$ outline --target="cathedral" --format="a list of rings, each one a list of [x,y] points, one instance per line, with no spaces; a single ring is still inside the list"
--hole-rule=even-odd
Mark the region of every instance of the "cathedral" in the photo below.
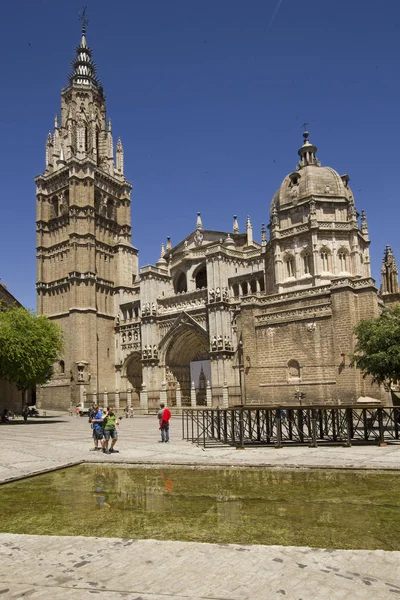
[[[94,401],[121,407],[132,406],[145,412],[154,409],[161,400],[172,406],[227,406],[245,403],[291,405],[302,403],[352,404],[367,396],[387,404],[388,394],[351,366],[351,357],[355,342],[353,329],[360,319],[377,316],[383,303],[398,301],[398,271],[390,248],[386,248],[382,273],[382,294],[378,293],[370,271],[369,238],[366,214],[357,212],[349,177],[319,163],[316,148],[305,131],[296,163],[289,158],[288,168],[293,167],[271,200],[268,225],[260,227],[260,242],[256,241],[249,217],[242,232],[235,216],[230,233],[207,228],[198,212],[194,217],[194,230],[174,247],[168,238],[155,265],[138,268],[138,251],[131,242],[131,185],[124,175],[124,150],[120,139],[114,144],[111,120],[107,118],[105,97],[87,41],[84,22],[67,87],[61,91],[61,112],[46,140],[45,171],[35,179],[37,194],[37,311],[60,325],[64,332],[65,349],[48,384],[38,390],[38,407],[65,410]]]

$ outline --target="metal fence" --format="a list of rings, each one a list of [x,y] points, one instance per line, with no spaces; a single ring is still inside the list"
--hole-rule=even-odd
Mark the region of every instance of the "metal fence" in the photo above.
[[[329,443],[339,443],[349,446],[357,442],[374,442],[382,444],[388,441],[399,440],[400,420],[400,408],[373,406],[364,407],[356,406],[338,407],[318,406],[314,405],[307,407],[244,406],[224,408],[182,408],[182,438],[204,447],[210,447],[218,445],[234,446],[239,447],[272,445],[280,449],[283,445],[306,444],[312,447]]]

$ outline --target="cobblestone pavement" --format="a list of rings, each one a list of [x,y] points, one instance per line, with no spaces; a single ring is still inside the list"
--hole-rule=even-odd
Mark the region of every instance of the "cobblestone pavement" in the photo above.
[[[11,598],[51,599],[124,598],[139,600],[246,600],[264,600],[284,598],[294,600],[337,600],[342,599],[363,600],[370,598],[394,600],[400,596],[400,552],[338,551],[276,546],[246,546],[97,538],[5,535],[1,535],[0,552],[0,597]]]
[[[290,600],[364,599],[373,597],[382,600],[400,598],[400,552],[331,550],[276,546],[249,546],[132,540],[0,534],[0,598],[83,599],[97,597],[111,599],[128,598],[134,600],[228,600],[284,598]],[[153,464],[240,465],[282,467],[326,467],[400,469],[400,445],[343,447],[293,447],[276,450],[272,448],[257,448],[240,451],[231,448],[201,449],[181,440],[179,418],[174,418],[171,427],[171,444],[158,444],[157,419],[153,416],[122,420],[118,442],[119,454],[109,455],[92,452],[91,431],[86,418],[56,417],[2,425],[0,431],[2,443],[0,482],[86,460],[93,462],[117,462]]]

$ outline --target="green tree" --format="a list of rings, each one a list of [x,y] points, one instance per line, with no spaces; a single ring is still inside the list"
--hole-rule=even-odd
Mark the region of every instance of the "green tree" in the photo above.
[[[352,358],[354,363],[363,373],[364,377],[368,375],[372,376],[374,382],[388,386],[392,384],[400,381],[400,305],[396,304],[393,308],[384,308],[381,315],[376,318],[363,320],[356,326],[354,331],[357,337],[357,341],[354,354]]]
[[[46,383],[51,378],[53,364],[58,358],[63,348],[63,341],[62,330],[45,316],[38,316],[22,307],[4,306],[0,310],[0,377],[16,384],[19,389],[33,389],[37,385]]]

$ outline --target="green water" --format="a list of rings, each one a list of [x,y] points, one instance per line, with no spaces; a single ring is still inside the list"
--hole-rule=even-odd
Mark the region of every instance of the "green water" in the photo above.
[[[290,470],[218,468],[214,469],[168,468],[133,468],[118,466],[82,465],[0,486],[1,532],[32,534],[97,536],[223,543],[301,545],[319,547],[400,550],[400,472],[347,471],[333,470]]]

